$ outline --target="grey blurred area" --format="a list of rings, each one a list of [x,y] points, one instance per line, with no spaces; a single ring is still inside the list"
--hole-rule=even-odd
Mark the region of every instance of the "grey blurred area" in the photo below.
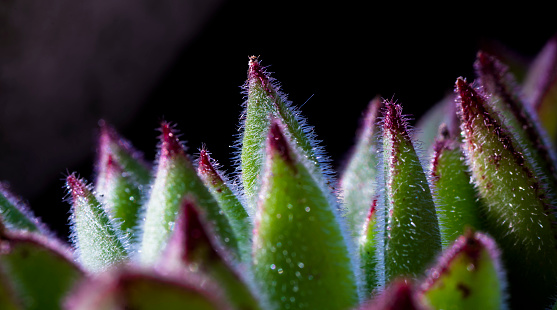
[[[103,117],[119,128],[130,122],[158,81],[184,47],[193,40],[221,4],[222,0],[25,0],[1,0],[0,5],[0,180],[9,181],[14,192],[24,197],[32,197],[48,183],[61,178],[61,172],[78,163],[94,151],[94,130],[99,119]]]

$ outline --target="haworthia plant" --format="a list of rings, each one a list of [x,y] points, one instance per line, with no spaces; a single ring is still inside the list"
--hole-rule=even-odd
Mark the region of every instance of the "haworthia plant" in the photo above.
[[[150,163],[109,125],[101,120],[94,185],[72,173],[65,178],[71,210],[71,246],[64,245],[5,184],[0,182],[0,309],[15,309],[421,309],[556,309],[557,283],[555,147],[557,99],[557,40],[552,38],[530,67],[526,78],[514,79],[510,73],[527,71],[506,62],[509,58],[494,50],[479,53],[474,67],[477,81],[469,84],[464,78],[457,79],[456,88],[419,121],[415,132],[399,103],[376,98],[369,104],[356,145],[345,163],[337,186],[325,152],[317,143],[312,129],[256,57],[250,57],[247,80],[244,87],[247,96],[238,144],[236,178],[229,179],[203,146],[197,160],[193,160],[170,123],[162,122],[159,152],[155,163]]]

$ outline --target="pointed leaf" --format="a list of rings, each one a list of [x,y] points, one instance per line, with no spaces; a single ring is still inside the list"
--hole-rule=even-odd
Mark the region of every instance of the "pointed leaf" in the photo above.
[[[0,183],[0,220],[3,222],[7,229],[14,230],[20,230],[46,233],[44,234],[49,234],[43,223],[33,215],[33,212],[22,202],[9,192],[7,185]]]
[[[479,51],[475,67],[485,92],[495,97],[488,101],[489,112],[509,134],[518,151],[525,154],[525,158],[535,172],[541,174],[541,178],[547,183],[553,197],[557,197],[557,179],[556,156],[550,142],[545,139],[546,134],[540,125],[537,116],[528,105],[524,104],[518,94],[518,88],[507,68],[495,58]]]
[[[200,179],[190,159],[187,155],[175,132],[167,122],[162,123],[162,144],[158,160],[158,165],[155,179],[146,208],[145,219],[143,227],[143,237],[140,252],[142,263],[147,264],[154,263],[164,248],[169,237],[174,227],[179,210],[184,197],[191,195],[205,211],[208,219],[215,228],[215,232],[221,241],[231,252],[234,257],[239,258],[239,252],[237,239],[226,216],[216,201]]]
[[[418,299],[410,280],[404,279],[398,279],[393,281],[383,293],[370,302],[368,302],[359,310],[425,310],[427,309]]]
[[[387,282],[401,276],[419,277],[441,249],[441,245],[438,222],[429,186],[423,169],[408,132],[407,120],[402,116],[402,108],[398,103],[386,102],[383,131],[383,145],[385,173],[385,251],[385,274]]]
[[[466,235],[459,237],[451,247],[445,251],[435,267],[430,270],[427,278],[422,286],[422,292],[424,301],[435,309],[505,309],[505,289],[506,281],[499,258],[499,252],[493,240],[484,234],[468,231]]]
[[[214,293],[214,289],[206,286],[197,286],[172,279],[164,279],[157,275],[128,271],[122,271],[116,274],[106,274],[99,278],[90,280],[79,288],[68,300],[65,308],[69,310],[113,310],[126,309],[149,310],[171,310],[194,309],[198,310],[221,309],[228,309],[222,302],[220,296]]]
[[[349,231],[356,242],[362,236],[367,214],[376,194],[376,181],[379,157],[378,150],[377,133],[379,130],[378,119],[379,113],[382,103],[381,99],[377,97],[370,102],[357,139],[357,143],[348,161],[346,168],[343,173],[340,182],[341,187],[344,198],[344,214]]]
[[[272,122],[267,141],[266,159],[261,192],[259,196],[253,251],[254,276],[261,290],[266,293],[271,309],[286,309],[290,307],[304,307],[310,309],[347,309],[356,305],[358,301],[355,275],[345,238],[341,232],[335,212],[327,195],[312,176],[307,167],[314,164],[303,162],[303,158],[284,134],[285,128],[276,120]]]
[[[232,262],[225,249],[220,246],[212,231],[199,213],[199,208],[186,197],[173,234],[168,244],[160,266],[170,273],[175,274],[186,267],[189,271],[202,273],[221,287],[224,294],[234,309],[260,309],[258,302],[245,282],[233,268]]]
[[[110,154],[102,167],[102,173],[99,175],[103,177],[102,183],[104,188],[102,195],[98,195],[104,206],[108,214],[111,218],[119,223],[118,227],[123,235],[130,239],[130,243],[138,240],[137,231],[136,233],[142,200],[141,188],[133,181],[131,177],[124,172],[119,164],[114,159]]]
[[[486,206],[484,213],[487,232],[494,237],[503,252],[503,259],[508,271],[510,290],[512,298],[511,303],[516,307],[548,307],[549,298],[554,295],[557,282],[557,256],[555,234],[555,217],[545,189],[526,161],[523,154],[518,151],[509,135],[489,113],[485,96],[478,92],[461,78],[456,81],[456,90],[460,97],[457,101],[462,130],[464,137],[466,159],[471,169],[473,179]]]
[[[244,261],[250,260],[251,252],[251,237],[253,228],[251,220],[239,199],[228,184],[226,177],[215,168],[215,164],[209,155],[208,150],[201,149],[198,165],[198,173],[201,179],[221,207],[222,210],[228,219],[237,239],[242,252],[242,257]]]
[[[110,155],[112,161],[117,163],[136,184],[140,187],[148,186],[151,181],[151,167],[144,159],[141,153],[134,149],[131,143],[123,138],[112,127],[102,120],[99,122],[100,130],[98,155],[97,180],[94,187],[102,194],[105,188],[103,183],[104,179],[103,173]]]
[[[445,126],[444,129],[435,144],[431,172],[432,187],[436,198],[437,214],[439,219],[441,236],[443,247],[446,247],[453,243],[458,237],[464,233],[467,227],[477,230],[482,230],[482,217],[477,190],[470,181],[470,175],[461,150],[459,142],[456,137],[450,135]]]
[[[11,282],[13,291],[21,302],[25,309],[59,309],[63,300],[72,287],[84,277],[83,273],[71,260],[71,252],[54,239],[32,233],[22,232],[12,233],[4,232],[0,237],[0,266],[7,281]],[[0,299],[0,306],[4,309],[4,302]]]
[[[279,119],[285,124],[287,133],[292,136],[292,140],[313,165],[312,170],[316,170],[316,175],[322,168],[325,172],[328,167],[326,163],[327,159],[317,145],[313,135],[312,128],[307,126],[297,110],[291,106],[275,81],[260,64],[256,57],[251,57],[249,62],[248,79],[245,86],[247,93],[246,109],[244,113],[244,131],[242,139],[241,159],[242,179],[250,214],[254,213],[257,196],[261,182],[262,169],[265,156],[265,140],[270,124],[270,116]]]
[[[120,263],[127,259],[127,252],[125,248],[125,241],[115,225],[90,190],[85,181],[77,178],[75,174],[70,174],[66,180],[66,186],[71,197],[72,211],[72,226],[74,242],[78,253],[78,259],[85,268],[91,271],[97,272],[107,268],[115,264]]]

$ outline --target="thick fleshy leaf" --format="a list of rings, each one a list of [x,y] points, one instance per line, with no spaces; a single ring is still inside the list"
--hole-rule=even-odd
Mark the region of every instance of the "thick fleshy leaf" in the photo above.
[[[114,159],[111,155],[108,155],[103,167],[101,168],[102,173],[98,175],[103,177],[103,193],[97,195],[111,218],[119,223],[118,227],[121,231],[123,235],[130,239],[130,243],[138,240],[137,232],[137,228],[140,210],[142,203],[142,195],[141,188],[130,176],[126,174],[122,168]],[[98,178],[97,183],[101,183]]]
[[[529,68],[527,77],[523,85],[524,94],[525,98],[537,112],[543,126],[547,131],[552,141],[556,141],[557,137],[557,122],[555,116],[557,113],[557,36],[553,36],[546,44],[536,57],[536,58]]]
[[[495,238],[503,253],[503,260],[508,272],[512,307],[545,307],[549,305],[550,298],[555,295],[555,288],[557,284],[557,260],[555,218],[546,190],[535,173],[530,168],[523,154],[518,151],[508,133],[488,112],[488,99],[459,77],[456,83],[456,90],[459,97],[457,102],[465,146],[465,155],[481,197],[486,205],[484,219],[488,233]]]
[[[89,188],[85,181],[78,178],[75,174],[70,174],[66,180],[66,186],[71,197],[72,211],[72,227],[73,241],[78,253],[78,259],[83,266],[88,270],[96,272],[101,271],[113,265],[123,262],[127,259],[126,242],[115,223],[111,220],[101,204],[98,201]]]
[[[131,143],[123,138],[111,127],[102,120],[99,122],[100,130],[97,169],[97,179],[95,185],[96,190],[102,195],[105,190],[104,179],[105,168],[109,159],[117,164],[134,183],[141,188],[148,186],[151,181],[151,166],[143,159],[143,154],[134,149]]]
[[[416,295],[416,293],[410,280],[406,279],[396,279],[390,284],[384,292],[371,301],[364,304],[359,310],[424,310],[428,309],[419,300]]]
[[[434,309],[491,309],[495,310],[506,308],[505,301],[506,278],[502,268],[499,256],[499,252],[494,241],[489,237],[480,233],[475,233],[470,230],[464,236],[460,236],[452,246],[445,251],[435,266],[429,270],[427,278],[422,285],[421,292],[424,302]]]
[[[384,227],[385,240],[384,251],[385,279],[387,283],[395,278],[402,277],[419,277],[441,250],[441,245],[438,221],[430,189],[423,169],[409,134],[407,121],[402,114],[402,107],[398,104],[391,102],[385,102],[383,134],[383,147],[385,178],[385,194]]]
[[[249,62],[248,77],[245,87],[247,94],[246,109],[243,116],[244,120],[244,130],[242,139],[241,158],[242,181],[248,205],[248,211],[252,216],[255,212],[257,195],[261,184],[261,178],[265,155],[265,139],[270,126],[270,116],[281,120],[286,126],[286,130],[296,145],[314,166],[310,170],[327,171],[327,158],[323,155],[314,138],[313,128],[306,125],[298,110],[292,107],[285,95],[281,92],[278,84],[263,68],[256,57],[251,57]]]
[[[163,279],[159,275],[142,273],[134,271],[121,271],[115,274],[111,273],[89,281],[80,286],[78,290],[72,294],[65,304],[65,310],[115,310],[126,309],[149,310],[173,310],[194,309],[198,310],[223,309],[228,309],[218,294],[214,293],[215,289],[202,284],[192,285],[190,281],[185,282],[174,279]]]
[[[378,238],[380,238],[379,231],[377,224],[377,196],[373,201],[372,205],[368,213],[366,222],[364,224],[364,232],[359,241],[360,259],[360,263],[364,278],[364,296],[371,296],[375,294],[376,290],[380,287],[379,282],[379,273],[380,271],[378,265]]]
[[[0,182],[0,220],[3,222],[7,229],[14,230],[22,230],[26,231],[48,233],[46,228],[42,222],[33,215],[32,211],[22,202],[11,193],[10,193],[7,185]]]
[[[221,241],[231,252],[235,257],[239,259],[239,251],[237,239],[231,227],[227,217],[209,191],[204,185],[179,139],[169,123],[163,121],[161,138],[162,144],[158,159],[157,172],[146,207],[145,219],[143,224],[143,237],[140,252],[140,260],[145,264],[154,263],[164,248],[173,229],[180,209],[181,204],[185,197],[191,195],[206,212],[207,218],[215,228],[215,232]]]
[[[160,268],[171,274],[176,274],[183,270],[201,274],[206,276],[217,285],[222,288],[224,294],[234,309],[260,309],[259,303],[252,293],[245,280],[241,277],[227,254],[225,249],[218,244],[218,240],[214,236],[213,230],[204,221],[198,207],[191,201],[187,197],[183,204],[175,229],[159,264]]]
[[[269,309],[305,308],[312,309],[348,309],[358,304],[358,298],[354,268],[347,246],[347,241],[340,228],[338,218],[326,192],[316,181],[307,169],[313,163],[305,163],[303,155],[299,154],[293,143],[284,134],[284,127],[279,121],[273,120],[267,139],[266,157],[262,188],[259,197],[254,236],[253,259],[254,277],[269,303]]]
[[[512,75],[508,71],[507,67],[491,56],[479,51],[475,67],[484,92],[493,96],[488,102],[490,115],[508,132],[518,151],[522,153],[532,168],[548,185],[548,189],[553,197],[557,197],[557,169],[555,165],[556,157],[551,144],[546,138],[546,134],[539,123],[536,113],[528,105],[523,103],[519,95],[517,86]]]
[[[7,310],[20,310],[24,309],[20,302],[16,300],[14,292],[12,288],[7,281],[4,280],[5,276],[2,271],[0,265],[0,309]]]
[[[238,197],[229,185],[226,177],[216,169],[216,163],[211,159],[207,150],[201,149],[198,164],[198,173],[202,180],[221,207],[222,210],[227,217],[236,236],[242,253],[242,260],[248,261],[251,255],[251,237],[253,228],[252,221]]]
[[[63,300],[74,285],[84,277],[84,273],[72,262],[70,250],[54,239],[33,233],[23,232],[0,232],[0,272],[4,278],[0,281],[9,283],[14,295],[25,309],[60,309]],[[0,300],[0,306],[5,309],[4,301]]]
[[[432,190],[436,198],[437,214],[439,219],[441,236],[443,247],[446,247],[453,243],[458,237],[464,233],[467,227],[477,230],[482,230],[482,220],[481,209],[477,190],[470,181],[470,175],[460,146],[460,142],[454,135],[452,137],[444,125],[439,137],[436,141],[434,149],[434,154],[431,167],[431,172]]]
[[[381,99],[377,97],[371,101],[362,123],[355,146],[340,180],[340,184],[344,200],[344,215],[349,231],[356,242],[363,235],[364,225],[370,208],[377,193],[376,187],[378,182],[376,181],[379,157],[378,151],[379,151],[377,132],[379,131],[378,119],[379,113],[382,103]]]

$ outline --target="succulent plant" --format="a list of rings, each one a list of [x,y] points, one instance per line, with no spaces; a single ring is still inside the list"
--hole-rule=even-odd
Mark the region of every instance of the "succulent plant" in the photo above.
[[[173,124],[162,122],[159,149],[154,167],[109,125],[101,121],[95,186],[71,172],[65,179],[71,206],[71,246],[58,239],[5,184],[0,184],[0,309],[429,309],[540,309],[551,307],[557,294],[557,232],[556,209],[557,173],[554,141],[557,131],[554,111],[557,107],[557,38],[551,39],[532,65],[524,82],[515,80],[510,69],[495,56],[479,51],[475,65],[476,82],[457,78],[454,93],[432,108],[414,129],[399,103],[377,97],[369,104],[353,149],[338,180],[314,132],[256,57],[250,57],[246,84],[236,174],[226,175],[204,145],[193,160]]]

